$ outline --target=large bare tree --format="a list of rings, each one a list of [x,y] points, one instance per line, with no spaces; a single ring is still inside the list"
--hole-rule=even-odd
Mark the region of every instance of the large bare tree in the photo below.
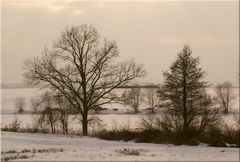
[[[88,111],[98,106],[108,103],[117,99],[117,96],[112,92],[115,88],[122,86],[135,79],[143,77],[145,73],[142,65],[139,65],[132,61],[124,62],[116,62],[119,55],[117,44],[115,41],[102,40],[97,31],[93,26],[83,25],[77,26],[67,27],[62,33],[60,38],[56,41],[55,41],[52,49],[45,48],[43,57],[39,57],[26,61],[24,67],[26,70],[25,77],[28,84],[40,84],[59,92],[66,97],[73,107],[81,114],[82,120],[82,127],[83,135],[88,135]]]

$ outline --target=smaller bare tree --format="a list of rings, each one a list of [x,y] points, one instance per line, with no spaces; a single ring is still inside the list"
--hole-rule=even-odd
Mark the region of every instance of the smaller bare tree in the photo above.
[[[18,113],[20,113],[24,112],[24,107],[25,109],[26,103],[25,98],[21,96],[20,96],[16,98],[15,101],[15,108],[16,108]]]
[[[51,133],[55,134],[56,132],[56,127],[58,119],[58,115],[56,110],[55,112],[55,105],[51,92],[48,91],[43,94],[42,94],[40,102],[40,106],[39,108],[41,112],[39,113],[41,114],[39,120],[40,123],[43,123],[44,127],[50,126],[51,132]]]
[[[140,88],[131,88],[131,89],[124,92],[123,92],[122,96],[122,100],[125,105],[127,105],[131,106],[134,110],[135,113],[138,113],[139,111],[140,98],[141,92]]]
[[[72,106],[71,106],[66,98],[60,94],[48,91],[47,91],[37,98],[36,97],[31,99],[30,101],[33,111],[35,119],[38,125],[38,126],[42,128],[42,130],[48,130],[49,127],[51,131],[51,133],[56,134],[60,125],[63,134],[68,134],[69,120],[69,116],[72,112]]]
[[[145,96],[146,102],[149,107],[151,111],[151,113],[154,113],[155,112],[155,108],[158,102],[157,89],[155,88],[150,88],[152,87],[148,88],[145,90]]]
[[[53,100],[56,105],[55,111],[59,112],[59,116],[58,118],[61,124],[62,128],[62,133],[64,134],[68,134],[69,122],[69,115],[74,112],[74,108],[72,106],[65,97],[60,94],[57,94],[53,96]]]
[[[235,97],[235,95],[233,91],[233,86],[231,82],[227,81],[225,81],[225,82],[217,84],[215,87],[215,99],[214,97],[216,104],[220,107],[218,108],[222,108],[224,113],[228,113],[231,106],[232,106],[232,102],[234,101]]]

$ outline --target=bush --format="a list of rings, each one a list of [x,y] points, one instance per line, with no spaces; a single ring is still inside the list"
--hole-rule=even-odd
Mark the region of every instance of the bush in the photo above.
[[[14,121],[10,124],[7,126],[2,127],[1,130],[2,131],[11,132],[15,132],[30,133],[51,133],[46,129],[42,129],[38,127],[34,126],[29,126],[29,125],[24,127],[20,127],[20,122],[19,122],[16,120]]]
[[[177,116],[172,115],[168,113],[163,116],[155,115],[148,115],[147,117],[143,118],[141,123],[142,127],[143,130],[147,130],[147,133],[151,131],[151,135],[146,135],[146,137],[148,137],[152,139],[154,139],[159,143],[169,143],[177,145],[185,144],[190,145],[197,145],[201,142],[213,143],[214,146],[217,142],[219,145],[219,142],[214,141],[214,137],[216,140],[216,136],[220,138],[221,136],[222,135],[218,136],[216,134],[221,132],[220,125],[221,127],[221,121],[218,116],[217,111],[211,112],[207,112],[205,116],[201,118],[197,118],[193,124],[188,126],[189,127],[185,130],[184,131],[183,126],[181,122]],[[219,139],[219,141],[224,141],[221,139]],[[143,141],[147,142],[149,141],[145,140]],[[156,137],[151,137],[154,135]],[[153,140],[150,141],[153,142]]]
[[[121,141],[119,140],[127,141],[134,140],[135,142],[142,143],[174,143],[171,141],[175,141],[172,138],[172,137],[167,138],[165,134],[159,130],[155,129],[137,130],[139,131],[127,129],[123,129],[121,130],[102,130],[92,136],[94,136],[101,139],[108,140],[116,140]]]
[[[133,149],[126,148],[122,149],[118,149],[114,151],[117,152],[126,156],[128,155],[139,156],[140,155],[140,151],[143,151],[140,149]]]
[[[206,143],[210,145],[210,146],[217,147],[224,147],[226,146],[223,138],[222,131],[220,128],[217,127],[213,127],[211,128],[200,137],[200,140],[202,143]]]
[[[126,141],[133,140],[140,143],[154,143],[169,144],[180,145],[184,144],[193,146],[198,145],[201,143],[205,143],[215,147],[238,146],[239,148],[239,127],[235,128],[225,126],[225,128],[221,122],[208,122],[206,127],[205,125],[203,130],[201,125],[197,127],[193,126],[189,127],[187,133],[185,131],[185,136],[183,136],[182,128],[177,125],[178,120],[171,120],[171,118],[162,118],[159,116],[154,115],[150,115],[143,119],[141,125],[143,127],[137,130],[132,130],[127,127],[123,129],[105,130],[100,131],[93,135],[96,137],[107,140],[121,140]],[[201,120],[204,124],[206,121]]]
[[[119,130],[109,130],[103,129],[105,130],[102,130],[93,135],[94,136],[95,136],[101,139],[110,140],[119,140],[128,141],[132,140],[136,138],[136,132],[129,130],[125,129]]]
[[[58,149],[54,148],[49,148],[51,149],[40,149],[36,151],[39,153],[52,153],[50,152],[54,153],[59,152],[63,152],[64,151],[63,148]]]
[[[3,152],[1,153],[9,154],[13,154],[18,152],[15,150],[8,150],[10,151]]]
[[[28,149],[24,149],[20,152],[23,153],[31,152],[32,151]]]
[[[136,137],[135,142],[142,143],[148,142],[149,143],[161,143],[162,139],[161,140],[162,136],[161,138],[162,133],[158,130],[154,129],[147,129],[149,130],[145,129],[147,130],[141,130],[141,131],[137,133],[137,139]]]
[[[1,131],[18,132],[20,128],[20,121],[19,123],[18,119],[15,119],[13,122],[8,125],[1,128]]]
[[[225,142],[226,143],[233,145],[231,146],[235,145],[235,147],[240,147],[240,127],[239,127],[240,125],[238,125],[238,127],[237,128],[233,128],[229,126],[225,125],[225,128],[222,134],[223,134],[223,139]]]

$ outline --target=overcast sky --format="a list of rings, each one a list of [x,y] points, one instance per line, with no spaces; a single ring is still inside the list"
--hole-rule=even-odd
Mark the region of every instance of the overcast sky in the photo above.
[[[2,83],[19,83],[23,81],[23,63],[25,59],[41,55],[44,46],[51,47],[52,41],[59,37],[61,31],[68,25],[91,24],[97,28],[101,36],[118,41],[121,59],[133,59],[137,62],[144,64],[148,74],[142,82],[147,82],[162,83],[162,72],[169,69],[169,67],[176,58],[178,51],[180,51],[184,44],[188,44],[192,49],[194,56],[199,56],[201,60],[201,67],[209,73],[206,79],[213,84],[227,80],[231,81],[238,86],[239,43],[239,10],[237,1],[214,2],[204,1],[194,2],[188,1],[180,1],[168,2],[164,1],[140,2],[135,1],[129,2],[126,1],[118,2],[105,1],[89,2],[65,0],[60,1],[48,0],[35,0],[30,1],[16,0],[4,0],[1,5],[2,19],[1,25],[2,29]]]

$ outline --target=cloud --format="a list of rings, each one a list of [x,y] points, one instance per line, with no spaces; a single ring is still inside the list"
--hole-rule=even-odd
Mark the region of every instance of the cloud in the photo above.
[[[79,6],[75,6],[71,4],[75,1],[67,0],[55,1],[47,0],[43,0],[41,1],[12,1],[5,2],[5,4],[11,7],[20,8],[20,9],[37,10],[35,9],[41,10],[45,10],[53,14],[62,14],[60,13],[75,15],[81,15],[86,13],[86,9],[82,8],[79,8]]]
[[[93,7],[98,8],[102,8],[106,6],[102,3],[99,2]]]
[[[77,9],[74,10],[70,12],[72,13],[70,14],[75,15],[81,15],[86,13],[86,10],[82,9],[83,10]]]
[[[230,42],[235,41],[237,40],[233,40],[213,37],[208,36],[210,37],[198,36],[194,37],[188,36],[190,37],[169,37],[155,38],[157,37],[153,38],[152,37],[152,42],[157,43],[163,44],[166,45],[185,44],[186,43],[196,43],[213,44],[227,42],[232,41]]]

